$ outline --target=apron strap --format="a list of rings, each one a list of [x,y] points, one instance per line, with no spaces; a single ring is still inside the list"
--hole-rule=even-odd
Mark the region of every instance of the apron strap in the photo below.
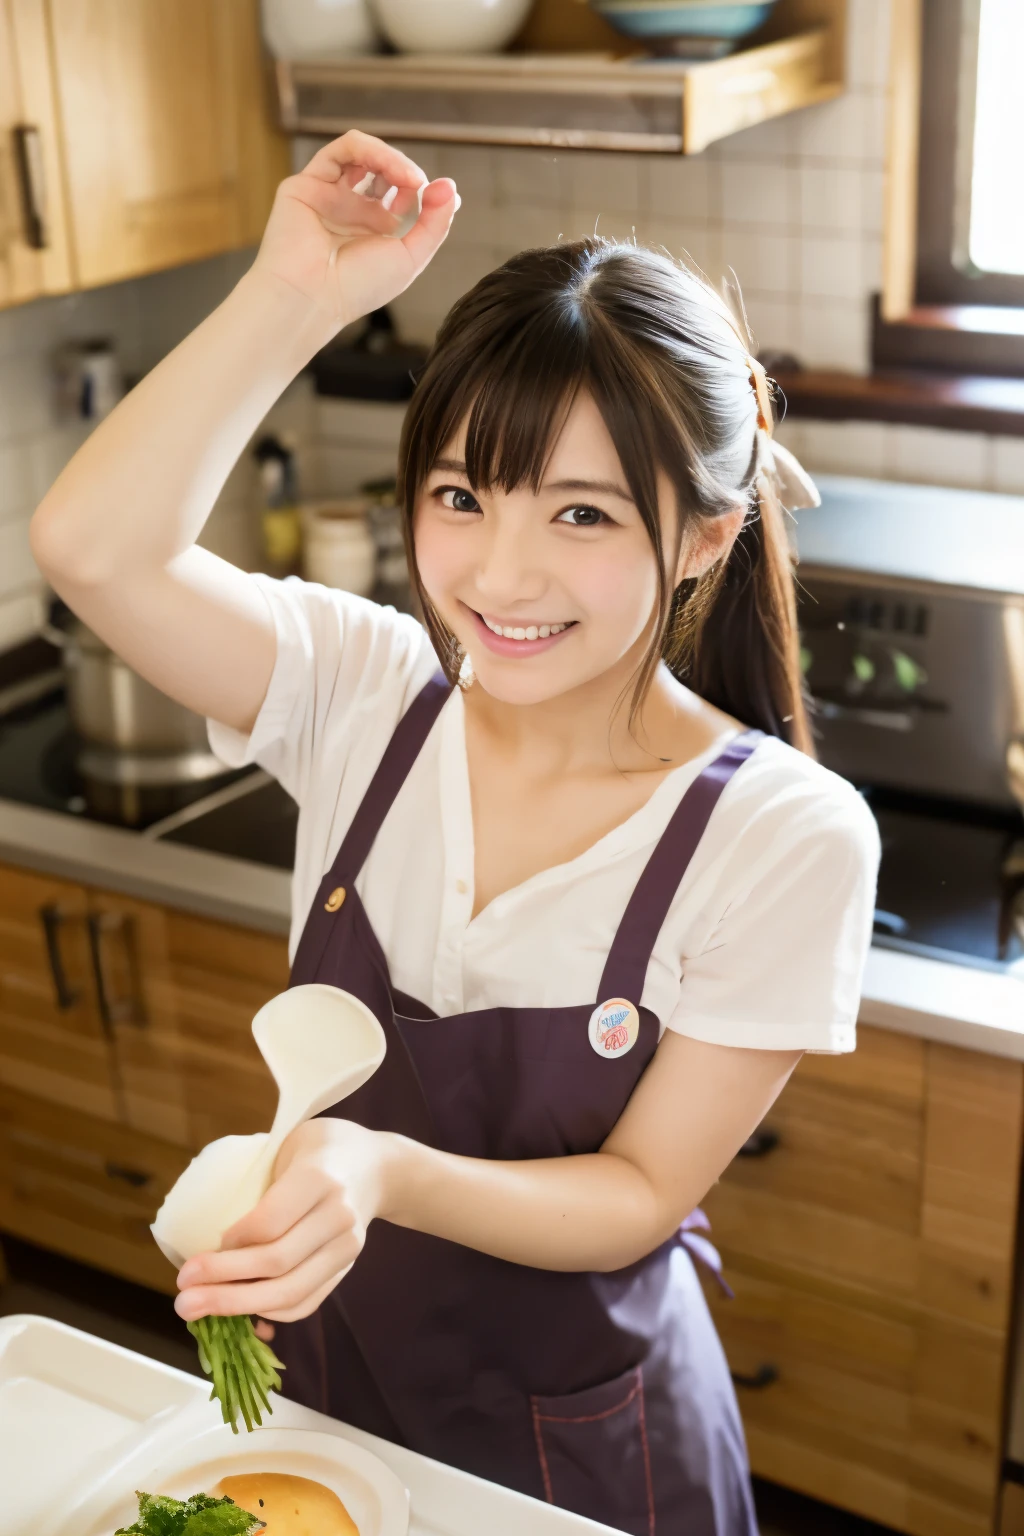
[[[673,900],[721,794],[739,767],[750,757],[765,734],[751,729],[734,738],[719,756],[708,765],[687,789],[646,865],[629,900],[609,952],[600,985],[598,1003],[617,996],[630,1000],[639,1008],[650,957]]]
[[[342,843],[328,877],[333,880],[342,876],[350,883],[359,874],[383,822],[424,745],[437,718],[452,692],[452,686],[439,671],[427,682],[399,721]]]

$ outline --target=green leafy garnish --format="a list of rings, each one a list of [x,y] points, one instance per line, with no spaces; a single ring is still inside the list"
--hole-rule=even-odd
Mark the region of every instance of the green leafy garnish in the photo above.
[[[282,1382],[279,1373],[284,1367],[267,1344],[258,1338],[249,1315],[228,1317],[205,1317],[186,1324],[197,1341],[201,1368],[212,1380],[211,1400],[219,1401],[224,1422],[230,1424],[234,1433],[238,1433],[238,1415],[242,1416],[248,1431],[262,1424],[261,1406],[269,1414],[273,1412],[269,1399],[269,1391],[280,1391]]]
[[[114,1536],[250,1536],[264,1527],[265,1523],[239,1506],[228,1497],[218,1498],[199,1492],[183,1502],[170,1497],[137,1492],[139,1508],[137,1521],[127,1528],[120,1528]]]

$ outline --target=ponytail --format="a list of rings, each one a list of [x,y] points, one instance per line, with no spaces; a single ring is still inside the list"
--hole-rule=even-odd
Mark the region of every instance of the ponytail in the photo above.
[[[792,557],[778,494],[767,472],[757,476],[754,511],[732,546],[729,556],[700,581],[686,584],[676,594],[665,657],[672,670],[704,699],[747,724],[779,738],[811,756],[814,752],[801,670]]]

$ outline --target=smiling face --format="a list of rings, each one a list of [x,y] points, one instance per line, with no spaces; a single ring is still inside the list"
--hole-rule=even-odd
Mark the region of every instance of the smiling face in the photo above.
[[[470,656],[478,683],[494,698],[517,706],[545,701],[606,675],[620,687],[640,666],[657,620],[659,587],[657,557],[602,416],[590,395],[578,395],[551,453],[537,493],[527,483],[511,491],[472,489],[465,471],[465,422],[434,465],[417,499],[414,522],[415,551],[424,588],[439,615]],[[659,475],[659,502],[664,548],[674,550],[679,539],[674,491],[666,476]]]

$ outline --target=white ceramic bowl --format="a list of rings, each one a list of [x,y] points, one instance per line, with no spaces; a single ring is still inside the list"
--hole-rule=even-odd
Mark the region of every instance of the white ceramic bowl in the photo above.
[[[203,1432],[168,1451],[148,1467],[120,1468],[113,1479],[100,1483],[78,1513],[75,1536],[110,1536],[116,1528],[130,1524],[138,1515],[134,1487],[183,1499],[194,1492],[212,1490],[223,1477],[260,1471],[292,1474],[320,1482],[339,1496],[362,1536],[407,1536],[409,1525],[409,1494],[396,1474],[373,1454],[341,1436],[298,1429],[264,1429],[235,1436],[223,1425]]]
[[[365,596],[372,591],[376,580],[377,548],[367,520],[368,503],[353,499],[313,504],[303,509],[303,569],[307,580]]]
[[[263,32],[270,52],[276,57],[291,62],[311,62],[373,51],[379,47],[380,37],[370,5],[370,0],[262,0]]]
[[[375,10],[385,34],[396,49],[406,53],[483,53],[499,51],[511,42],[520,29],[533,5],[533,0],[374,0]]]

